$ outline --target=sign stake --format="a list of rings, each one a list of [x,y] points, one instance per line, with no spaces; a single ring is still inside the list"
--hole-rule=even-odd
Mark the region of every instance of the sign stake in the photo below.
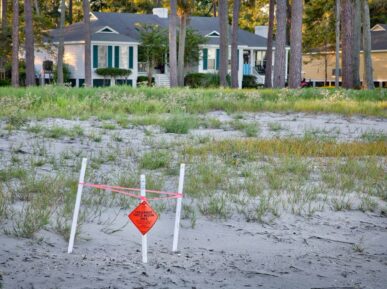
[[[175,252],[177,251],[180,222],[181,212],[182,200],[182,196],[178,198],[177,197],[176,211],[175,224],[174,228],[173,245],[172,251]],[[183,193],[184,180],[185,170],[185,164],[181,164],[180,169],[180,175],[179,180],[178,193],[181,194]]]
[[[147,263],[147,234],[143,234],[145,235],[142,235],[142,261],[143,263]],[[141,180],[140,184],[141,194],[142,197],[146,197],[146,190],[145,192],[146,182],[145,175],[141,175]],[[143,199],[142,202],[145,202]]]
[[[82,160],[82,164],[80,174],[77,193],[75,206],[72,223],[71,232],[69,242],[68,251],[69,255],[73,250],[74,241],[76,232],[78,216],[81,202],[81,198],[83,189],[83,185],[85,174],[87,162],[87,158],[83,158]]]

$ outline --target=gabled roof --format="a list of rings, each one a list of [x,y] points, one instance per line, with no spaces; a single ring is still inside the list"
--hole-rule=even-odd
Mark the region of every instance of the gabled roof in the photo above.
[[[371,30],[371,47],[373,51],[382,50],[387,50],[387,25],[385,24],[376,24]]]
[[[92,40],[99,41],[135,42],[139,42],[140,36],[139,32],[136,28],[136,23],[156,24],[168,29],[169,22],[169,18],[161,18],[156,15],[150,14],[113,13],[92,12],[93,20],[91,23]],[[202,35],[205,36],[219,30],[219,17],[206,17],[190,16],[187,26],[197,31]],[[239,29],[238,34],[238,45],[243,45],[253,47],[266,47],[267,39],[263,37],[250,32]],[[84,41],[83,22],[79,22],[71,25],[65,28],[65,41]],[[96,33],[107,26],[119,33],[118,34],[108,33]],[[220,39],[217,37],[208,37],[208,44],[219,45]],[[54,42],[58,41],[58,37],[59,29],[50,31],[50,35]],[[229,37],[229,43],[231,43],[231,37]],[[229,30],[231,33],[231,26]]]
[[[387,24],[376,24],[375,26],[371,28],[371,31],[387,31]]]

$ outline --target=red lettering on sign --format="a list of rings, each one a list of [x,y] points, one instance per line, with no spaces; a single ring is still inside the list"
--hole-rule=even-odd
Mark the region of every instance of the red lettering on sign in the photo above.
[[[156,222],[158,218],[157,214],[150,205],[146,202],[141,202],[128,216],[129,218],[142,234],[144,235],[153,227]]]

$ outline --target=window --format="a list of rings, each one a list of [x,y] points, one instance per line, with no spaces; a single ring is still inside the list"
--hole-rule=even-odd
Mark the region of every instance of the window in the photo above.
[[[209,48],[208,51],[208,64],[207,68],[210,70],[215,70],[216,68],[216,49],[214,48]]]

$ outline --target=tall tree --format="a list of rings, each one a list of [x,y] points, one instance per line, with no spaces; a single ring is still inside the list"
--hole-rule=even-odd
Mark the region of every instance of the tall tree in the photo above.
[[[290,39],[291,49],[289,73],[289,88],[299,88],[301,80],[302,60],[302,26],[303,4],[303,0],[293,0],[292,6],[291,19],[291,24]]]
[[[286,0],[277,0],[277,7],[276,11],[277,27],[276,39],[275,54],[274,73],[273,86],[276,88],[282,88],[285,86],[286,62],[286,15],[287,7]]]
[[[4,33],[6,29],[7,25],[7,0],[1,0],[1,15],[0,13],[1,20],[1,24],[2,32]]]
[[[57,82],[59,85],[63,85],[64,81],[63,72],[63,67],[64,47],[64,33],[65,15],[65,11],[66,7],[65,4],[65,0],[61,0],[60,11],[60,20],[59,35],[59,39],[57,65]]]
[[[37,14],[39,17],[40,13],[40,10],[38,0],[34,0],[34,4],[36,16]]]
[[[178,84],[177,73],[177,56],[176,43],[177,31],[176,33],[177,25],[177,1],[175,0],[170,0],[170,8],[171,10],[169,24],[169,55],[170,77],[170,86],[175,88]]]
[[[34,45],[33,22],[33,16],[32,11],[31,0],[24,0],[25,23],[25,52],[26,58],[25,56],[26,62],[26,86],[30,86],[35,85],[35,79],[34,56]]]
[[[91,66],[91,37],[90,16],[90,8],[89,1],[87,0],[83,0],[84,25],[85,48],[84,54],[85,60],[84,59],[85,68],[84,66],[85,74],[85,86],[90,87],[92,86],[92,82],[91,77],[92,79]]]
[[[19,1],[17,0],[18,1],[13,1],[13,11],[12,32],[12,76],[11,74],[12,82],[12,86],[17,87],[19,86]]]
[[[68,21],[70,25],[73,23],[73,0],[69,0],[69,10],[68,17]]]
[[[335,25],[335,37],[336,41],[335,46],[335,85],[336,88],[339,88],[340,67],[340,0],[336,0],[335,5],[336,3],[335,10],[335,14],[336,18]]]
[[[178,0],[178,12],[180,20],[179,31],[179,36],[178,59],[178,85],[180,86],[184,86],[184,59],[186,39],[187,23],[191,8],[192,3],[188,0]]]
[[[374,89],[373,72],[371,53],[371,36],[370,19],[370,15],[368,3],[368,0],[362,0],[362,12],[363,34],[363,40],[364,62],[364,74],[363,79],[365,86],[369,89]]]
[[[359,72],[360,64],[360,57],[361,35],[361,0],[354,0],[353,19],[353,55],[352,53],[353,59],[353,84],[355,88],[360,88],[361,85],[360,80]]]
[[[226,88],[227,84],[228,62],[228,5],[227,0],[219,0],[219,11],[220,39],[220,61],[219,65],[220,85]]]
[[[354,88],[353,71],[353,0],[342,0],[341,14],[342,24],[341,22],[342,30],[342,80],[344,88]]]
[[[240,4],[240,0],[234,0],[233,14],[232,23],[232,31],[231,52],[231,85],[234,89],[239,87],[238,82],[238,32],[239,28],[238,24],[239,16]]]
[[[270,0],[269,7],[269,24],[268,28],[267,45],[267,49],[265,59],[266,57],[265,76],[265,87],[270,88],[272,87],[272,67],[273,55],[272,57],[273,49],[273,36],[274,18],[274,14],[275,0]]]

